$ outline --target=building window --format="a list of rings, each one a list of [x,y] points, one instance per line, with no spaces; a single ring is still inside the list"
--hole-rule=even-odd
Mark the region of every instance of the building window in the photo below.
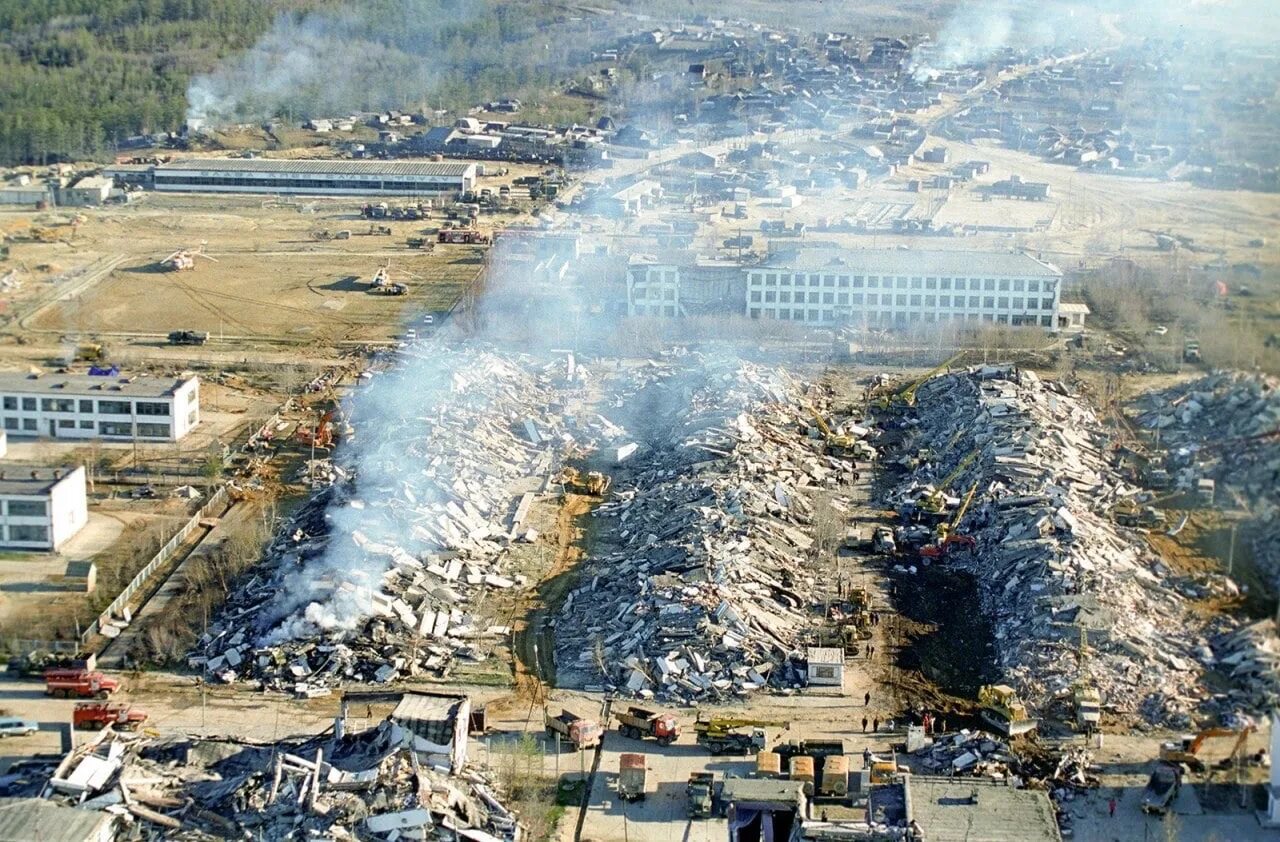
[[[1027,291],[1030,292],[1040,292],[1040,280],[1028,280]]]
[[[9,542],[39,543],[48,544],[48,530],[47,526],[29,525],[9,525],[8,530]]]
[[[769,286],[777,286],[777,273],[770,273],[766,275],[766,284]]]
[[[36,419],[26,418],[28,419],[23,419],[23,431],[36,432],[38,428]]]
[[[19,426],[19,420],[15,417],[5,417],[3,422],[5,430],[18,430]]]
[[[779,294],[779,299],[780,303],[791,303],[791,291],[781,291]]]
[[[824,286],[829,287],[834,287],[836,282],[836,276],[832,275],[828,275],[823,278]]]
[[[834,666],[816,666],[814,670],[816,678],[825,679],[835,679],[835,670]]]
[[[750,308],[749,313],[750,318],[754,319],[758,319],[761,314],[761,308]]]
[[[822,299],[822,303],[830,305],[835,303],[835,297],[833,293],[828,292],[823,294]]]
[[[930,307],[936,306],[936,295],[925,295],[925,306]]]
[[[995,283],[994,279],[986,279],[983,285],[983,291],[995,291]]]
[[[1053,298],[1044,298],[1041,302],[1041,309],[1052,310],[1053,308]]]
[[[1051,316],[1041,316],[1041,326],[1046,327],[1052,327]]]
[[[997,304],[998,308],[1003,309],[1007,309],[1009,305],[1009,298],[1006,296],[999,296]]]
[[[980,298],[977,296],[968,296],[968,307],[977,309],[980,305]]]
[[[7,396],[3,398],[3,409],[6,410],[13,411],[18,409],[18,401],[16,397],[12,396]]]
[[[43,501],[9,500],[7,503],[7,514],[12,517],[42,517],[47,516],[48,512],[47,503]]]
[[[791,285],[792,281],[792,275],[788,274],[782,274],[780,277],[780,282],[782,286],[787,286]]]
[[[906,306],[906,302],[907,296],[904,294],[896,294],[896,302],[897,306]]]
[[[983,296],[983,305],[984,309],[993,309],[995,305],[995,296]]]
[[[187,419],[187,423],[188,427],[196,425],[197,413],[195,409],[189,412]]]
[[[999,284],[999,291],[1005,292],[1009,291],[1009,279],[1005,278],[1006,279],[1000,279]]]
[[[997,323],[1006,324],[1008,323],[1008,315],[1004,314],[999,314],[996,318]]]
[[[67,399],[41,399],[41,410],[45,412],[74,412],[74,401]]]
[[[1015,279],[1013,282],[1013,291],[1020,292],[1024,291],[1025,287],[1025,281],[1022,279]]]
[[[1021,297],[1014,297],[1012,300],[1012,308],[1015,310],[1021,310],[1025,309],[1025,299]]]
[[[809,292],[808,302],[811,304],[815,304],[819,303],[820,293],[816,292]]]
[[[940,282],[940,289],[945,290],[951,289],[951,278],[942,278]]]
[[[837,295],[837,303],[841,305],[848,305],[849,303],[850,294],[846,292],[842,292]],[[861,298],[861,294],[855,294],[860,303]]]
[[[951,307],[951,295],[944,295],[939,297],[939,305],[942,307]]]
[[[127,401],[105,400],[98,401],[98,414],[105,414],[128,415],[131,413],[130,403]]]
[[[878,294],[874,293],[869,293],[866,300],[868,305],[873,305],[873,306],[878,304]]]
[[[70,419],[59,419],[56,426],[60,429],[71,429],[75,427],[75,421]]]
[[[852,287],[857,289],[863,288],[864,282],[863,276],[854,276],[852,279]]]
[[[877,276],[868,276],[868,288],[878,288],[879,285]]]
[[[919,307],[921,304],[921,296],[918,294],[912,294],[910,297],[910,305],[913,307]]]
[[[99,422],[99,433],[104,436],[131,437],[133,434],[132,424],[128,423],[108,422]]]
[[[819,318],[819,314],[817,310],[812,310],[812,309],[808,311],[808,319],[811,321],[818,321]]]
[[[907,279],[904,277],[897,277],[895,287],[898,289],[907,289]]]
[[[78,401],[79,408],[79,412],[83,414],[93,414],[93,404],[92,400],[82,399]]]
[[[751,292],[751,297],[750,299],[752,303],[760,303],[762,299],[761,292],[757,290]]]
[[[846,289],[850,287],[850,276],[845,276],[843,275],[838,277],[838,287]],[[860,279],[857,279],[854,284],[856,286],[861,286]]]
[[[94,422],[91,420],[80,420],[79,423],[79,428],[85,430],[93,430],[94,426]]]
[[[922,288],[922,278],[916,277],[910,278],[910,288],[914,290],[918,290]]]
[[[24,397],[22,400],[22,407],[23,411],[36,411],[37,407],[37,400],[33,397]]]

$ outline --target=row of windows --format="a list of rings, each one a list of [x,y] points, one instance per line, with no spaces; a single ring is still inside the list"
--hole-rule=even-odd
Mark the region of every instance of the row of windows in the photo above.
[[[968,296],[966,301],[966,296],[875,293],[837,293],[812,291],[768,290],[751,290],[750,303],[783,303],[867,306],[929,307],[982,309],[1053,310],[1053,298],[1042,299],[1001,296]]]
[[[832,275],[769,273],[754,272],[750,275],[752,286],[797,286],[838,288],[873,289],[955,290],[1019,292],[1052,292],[1056,289],[1056,281],[1018,278],[987,279],[973,278],[897,277]]]
[[[915,322],[989,322],[1013,325],[1052,327],[1052,316],[962,313],[912,313],[884,311],[859,313],[853,319],[873,325],[902,325]],[[847,321],[851,317],[831,310],[823,310],[783,308],[767,308],[751,307],[749,311],[750,318],[768,318],[815,323],[831,323],[839,319]]]
[[[41,430],[37,419],[7,416],[2,419],[5,431],[20,431],[40,434]],[[126,422],[98,422],[97,430],[100,435],[109,436],[133,436],[133,425]],[[137,426],[137,435],[141,437],[169,437],[171,432],[170,424],[140,423]],[[95,429],[94,422],[87,420],[76,421],[60,418],[56,423],[56,429],[92,431]]]
[[[35,411],[52,412],[94,414],[94,401],[89,399],[61,399],[47,398],[21,397],[21,411],[31,412]],[[166,402],[155,402],[139,401],[135,402],[115,400],[97,400],[97,414],[107,414],[130,415],[135,411],[130,407],[136,407],[136,414],[154,416],[170,416],[170,405]],[[3,410],[14,411],[19,410],[19,397],[6,395],[3,399]]]
[[[248,178],[229,176],[203,176],[161,177],[157,174],[156,183],[157,187],[170,186],[182,187],[193,186],[231,186],[269,189],[284,188],[331,190],[406,191],[433,191],[443,189],[460,189],[462,180],[454,182],[438,182],[373,180],[361,181],[339,178],[302,178],[270,177]]]
[[[672,282],[676,280],[676,272],[673,270],[655,270],[651,269],[646,271],[645,278],[650,281],[661,281]]]
[[[657,286],[651,287],[637,286],[633,288],[632,298],[636,300],[659,300],[674,301],[676,296],[676,291],[674,288]]]
[[[49,532],[47,526],[27,525],[8,525],[7,530],[7,541],[15,543],[38,543],[47,544],[49,540]]]
[[[43,501],[33,501],[11,500],[6,502],[5,509],[7,515],[17,517],[42,517],[48,515],[47,503]]]

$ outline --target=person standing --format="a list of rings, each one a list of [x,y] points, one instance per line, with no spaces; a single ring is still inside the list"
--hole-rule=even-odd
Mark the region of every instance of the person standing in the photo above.
[[[871,695],[869,691],[864,694],[864,706],[869,706]]]
[[[1109,799],[1108,805],[1109,811],[1109,816],[1113,819],[1116,811],[1117,802],[1114,796]]]
[[[873,719],[873,732],[878,733],[879,729],[880,721],[877,717]]]
[[[862,719],[862,732],[867,733],[868,719],[865,715]]]

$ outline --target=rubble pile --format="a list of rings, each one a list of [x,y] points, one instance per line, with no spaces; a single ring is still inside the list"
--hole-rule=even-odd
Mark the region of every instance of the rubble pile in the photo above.
[[[489,780],[475,767],[465,766],[455,773],[431,763],[410,746],[404,729],[389,719],[366,731],[341,737],[329,735],[263,744],[228,738],[173,737],[156,739],[103,732],[102,737],[69,754],[46,788],[52,801],[82,810],[110,812],[116,819],[111,838],[186,840],[218,838],[290,839],[306,838],[391,840],[408,836],[414,839],[512,840],[518,837],[517,820],[494,795]]]
[[[1038,707],[1067,692],[1084,670],[1095,680],[1109,709],[1139,715],[1153,722],[1186,723],[1192,710],[1210,696],[1197,682],[1200,665],[1213,660],[1199,622],[1190,612],[1170,573],[1132,531],[1118,527],[1105,514],[1116,501],[1136,493],[1108,466],[1101,449],[1105,431],[1090,407],[1059,384],[1011,367],[983,366],[929,380],[919,388],[915,412],[900,423],[908,433],[906,452],[922,453],[936,478],[960,470],[953,483],[952,507],[972,488],[972,502],[955,532],[977,540],[972,550],[954,543],[944,563],[973,573],[978,580],[983,609],[993,619],[999,666],[1027,702]],[[934,488],[921,481],[927,471],[917,470],[890,493],[895,503],[909,509]],[[930,525],[901,528],[902,543],[927,543],[934,534]],[[1083,633],[1090,645],[1084,665],[1077,648]]]
[[[809,417],[800,388],[785,372],[736,362],[684,368],[668,374],[662,391],[684,397],[668,412],[647,418],[647,428],[661,430],[615,479],[613,498],[596,509],[602,545],[584,565],[579,585],[565,599],[557,626],[557,665],[561,684],[604,682],[610,690],[679,702],[733,697],[767,686],[797,685],[802,676],[792,663],[812,622],[813,579],[804,562],[814,543],[806,528],[815,513],[809,490],[838,488],[853,479],[853,462],[824,455],[821,442],[806,435]]]
[[[971,776],[1003,779],[1018,768],[1018,760],[1005,740],[985,732],[963,729],[957,733],[920,739],[920,745],[912,753],[926,774]],[[913,748],[909,740],[908,749]]]
[[[1191,491],[1200,477],[1215,479],[1218,505],[1230,508],[1243,504],[1250,510],[1253,557],[1274,588],[1280,588],[1280,438],[1270,437],[1280,430],[1280,379],[1257,374],[1213,373],[1198,380],[1144,396],[1136,403],[1139,425],[1159,433],[1161,446],[1167,451],[1172,474],[1179,487]]]
[[[1216,656],[1216,668],[1236,683],[1230,695],[1244,710],[1265,711],[1272,708],[1280,697],[1280,639],[1276,635],[1274,621],[1264,619],[1219,636],[1212,641],[1212,648]]]
[[[355,399],[351,419],[359,438],[338,449],[329,487],[320,491],[269,548],[266,561],[239,588],[199,642],[191,661],[224,682],[253,678],[270,688],[289,688],[302,695],[323,695],[335,683],[385,681],[426,672],[444,675],[457,658],[483,659],[483,640],[505,637],[507,628],[489,624],[470,611],[486,589],[506,589],[523,583],[503,574],[508,542],[533,537],[521,526],[520,481],[532,488],[551,471],[552,445],[563,432],[563,419],[553,411],[564,365],[539,366],[486,351],[431,348],[432,359],[383,373],[366,399]]]

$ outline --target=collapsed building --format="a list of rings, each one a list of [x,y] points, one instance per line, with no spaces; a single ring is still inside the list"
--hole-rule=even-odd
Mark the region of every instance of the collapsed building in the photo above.
[[[1115,525],[1108,514],[1113,506],[1137,494],[1108,463],[1105,452],[1106,431],[1088,405],[1062,385],[1009,366],[984,366],[931,379],[919,387],[915,409],[898,423],[906,433],[905,451],[923,459],[936,477],[952,474],[959,493],[972,489],[972,502],[953,531],[975,540],[971,551],[956,542],[944,557],[948,565],[976,576],[984,612],[993,619],[998,667],[1035,707],[1069,696],[1074,682],[1087,677],[1097,685],[1109,710],[1157,723],[1184,725],[1201,705],[1227,713],[1250,702],[1245,693],[1212,694],[1199,683],[1200,672],[1218,663],[1211,641],[1230,624],[1222,617],[1208,624],[1189,610],[1191,599],[1213,593],[1219,582],[1174,575],[1133,531]],[[959,498],[924,482],[919,470],[896,486],[891,498],[908,513],[939,489],[951,507],[959,507]],[[910,525],[899,530],[906,543],[925,544],[935,540],[932,526]]]
[[[558,676],[562,684],[600,682],[626,693],[682,701],[732,698],[768,685],[797,686],[805,680],[794,662],[812,628],[816,573],[809,564],[815,539],[808,532],[815,515],[812,491],[837,491],[857,477],[853,461],[825,455],[822,443],[806,436],[811,414],[801,384],[782,371],[738,362],[711,362],[651,377],[629,401],[658,410],[646,412],[647,445],[615,480],[614,496],[594,512],[601,523],[596,553],[584,562],[579,585],[566,598],[557,625]]]
[[[464,696],[404,693],[393,713],[365,730],[347,732],[346,699],[332,729],[323,734],[262,743],[231,737],[152,736],[118,733],[109,727],[65,756],[45,785],[39,800],[30,798],[24,811],[34,823],[60,814],[68,820],[96,815],[105,821],[96,827],[96,839],[322,838],[388,840],[400,838],[509,842],[521,836],[517,818],[500,802],[483,770],[471,764],[466,755],[469,700]],[[32,824],[30,838],[47,838],[48,825]],[[47,816],[50,807],[70,810]]]

